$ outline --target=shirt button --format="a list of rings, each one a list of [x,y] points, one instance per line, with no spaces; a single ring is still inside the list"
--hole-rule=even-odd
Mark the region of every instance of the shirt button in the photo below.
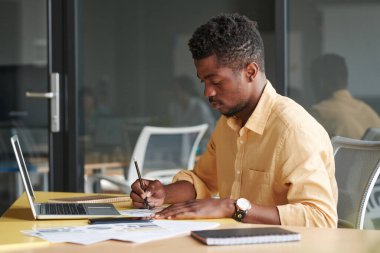
[[[240,171],[237,171],[238,176],[240,173]]]
[[[241,145],[242,144],[245,142],[242,140],[239,141]]]

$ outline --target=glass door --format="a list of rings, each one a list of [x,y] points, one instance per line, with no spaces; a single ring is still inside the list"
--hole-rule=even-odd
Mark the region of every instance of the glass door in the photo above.
[[[53,158],[50,152],[53,148],[55,134],[59,133],[61,124],[60,122],[59,73],[53,73],[51,62],[53,55],[51,51],[51,37],[48,31],[52,26],[49,22],[50,2],[46,0],[0,0],[0,7],[0,92],[0,189],[1,199],[0,214],[23,192],[24,188],[18,174],[18,169],[9,138],[17,133],[35,191],[36,190],[48,190],[53,182],[49,178],[52,172],[49,160]]]
[[[49,85],[48,58],[47,14],[47,0],[28,0],[6,1],[2,0],[0,4],[0,34],[2,34],[0,52],[0,146],[0,167],[1,193],[7,201],[3,202],[2,209],[7,208],[10,203],[24,191],[23,187],[18,177],[16,161],[10,143],[10,136],[17,134],[20,141],[33,184],[36,190],[48,189],[48,176],[49,169],[48,156],[48,135],[49,131],[48,116],[48,101],[44,99],[31,99],[26,96],[27,91],[46,91]]]

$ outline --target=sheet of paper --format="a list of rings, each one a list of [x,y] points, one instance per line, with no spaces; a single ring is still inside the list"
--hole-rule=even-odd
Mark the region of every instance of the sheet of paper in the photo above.
[[[40,229],[25,231],[20,231],[23,233],[30,236],[38,237],[53,243],[70,242],[82,244],[86,245],[104,241],[109,239],[107,235],[104,235],[96,233],[97,230],[91,229],[85,229],[81,227],[57,227],[55,228],[48,228]]]
[[[120,211],[121,214],[123,215],[135,217],[149,217],[153,215],[153,214],[162,210],[164,208],[156,208],[154,209],[128,209]]]
[[[56,227],[22,231],[21,232],[27,235],[41,238],[50,242],[66,242],[87,245],[100,242],[111,239],[139,243],[168,238],[175,236],[188,234],[193,230],[200,230],[213,228],[218,226],[220,224],[213,222],[181,221],[167,220],[156,220],[151,223],[126,223],[108,224],[68,227]]]
[[[155,240],[168,238],[180,235],[190,234],[190,231],[195,230],[201,230],[214,228],[220,225],[218,224],[220,223],[210,222],[184,221],[165,220],[156,220],[152,222],[158,226],[162,229],[159,233],[150,233],[147,238],[147,233],[137,234],[118,234],[114,239],[125,241],[129,241],[137,243],[149,242]]]

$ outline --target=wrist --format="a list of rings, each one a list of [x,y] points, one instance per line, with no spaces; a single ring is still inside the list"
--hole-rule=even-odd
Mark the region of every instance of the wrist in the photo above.
[[[188,200],[192,200],[196,198],[196,193],[193,184],[187,181],[178,181],[176,182],[171,184],[165,185],[163,185],[164,197],[164,202],[167,204],[171,204],[188,201]]]
[[[235,211],[232,218],[239,222],[243,222],[244,219],[248,212],[251,210],[252,206],[252,205],[248,199],[242,198],[238,198],[234,203],[235,207]]]
[[[237,200],[231,199],[224,199],[224,213],[225,213],[224,217],[228,218],[232,218],[235,212],[235,201]]]
[[[167,187],[167,185],[163,185],[162,194],[163,204],[169,204],[168,201],[169,200],[170,202],[170,188]]]

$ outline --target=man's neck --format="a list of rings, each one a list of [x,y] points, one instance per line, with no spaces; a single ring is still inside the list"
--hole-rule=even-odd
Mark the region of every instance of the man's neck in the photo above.
[[[261,97],[266,85],[267,81],[264,74],[264,78],[263,78],[255,84],[254,85],[254,92],[252,92],[252,96],[251,97],[250,102],[247,107],[243,111],[239,112],[236,116],[242,121],[242,126],[244,126],[254,111]]]

